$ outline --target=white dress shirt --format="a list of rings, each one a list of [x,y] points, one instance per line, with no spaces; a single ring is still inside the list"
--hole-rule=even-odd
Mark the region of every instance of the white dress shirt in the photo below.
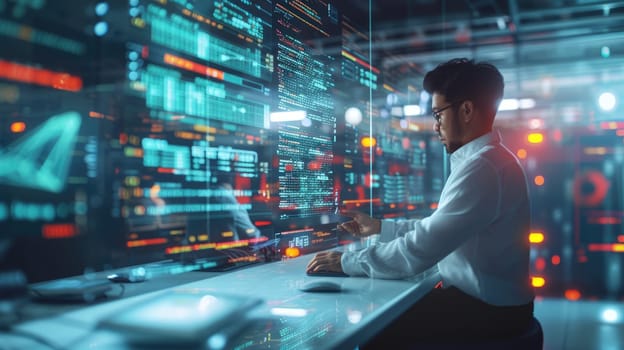
[[[382,220],[381,231],[378,243],[362,250],[345,252],[341,259],[342,268],[349,276],[366,275],[374,278],[397,279],[407,279],[437,265],[445,287],[454,286],[466,293],[493,305],[506,306],[525,304],[533,300],[534,294],[529,279],[529,250],[530,210],[526,178],[523,169],[511,151],[501,144],[499,133],[488,133],[464,145],[450,155],[451,173],[442,191],[438,207],[428,218],[400,221]]]

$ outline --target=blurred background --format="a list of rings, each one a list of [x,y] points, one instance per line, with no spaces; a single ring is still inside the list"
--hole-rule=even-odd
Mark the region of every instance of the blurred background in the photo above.
[[[519,157],[527,173],[532,201],[533,225],[526,238],[531,246],[532,283],[539,295],[573,299],[623,300],[624,296],[623,265],[624,248],[623,203],[624,120],[622,102],[624,95],[624,3],[615,1],[569,0],[412,0],[338,1],[310,0],[214,1],[168,0],[88,1],[0,0],[0,245],[0,269],[21,271],[32,282],[163,260],[177,262],[185,269],[170,268],[166,274],[195,269],[223,268],[296,256],[352,242],[331,230],[340,219],[336,214],[338,207],[360,209],[382,218],[422,217],[434,211],[447,171],[447,158],[433,131],[430,96],[422,91],[422,76],[436,65],[451,58],[464,57],[495,64],[504,75],[506,85],[496,124],[509,148]]]
[[[622,172],[624,129],[622,99],[624,93],[622,56],[624,48],[623,31],[624,2],[611,1],[573,0],[547,1],[513,0],[496,1],[486,0],[447,1],[417,0],[372,2],[369,8],[363,1],[352,4],[364,13],[370,10],[371,36],[370,51],[384,74],[384,82],[402,92],[398,100],[405,104],[419,104],[423,111],[427,108],[421,89],[422,76],[440,62],[456,57],[467,57],[496,64],[505,76],[505,97],[500,107],[496,124],[505,131],[504,140],[523,162],[529,178],[533,209],[533,231],[529,237],[532,247],[533,283],[539,294],[560,296],[573,300],[580,298],[623,298],[622,270],[624,234],[622,223],[623,181]]]

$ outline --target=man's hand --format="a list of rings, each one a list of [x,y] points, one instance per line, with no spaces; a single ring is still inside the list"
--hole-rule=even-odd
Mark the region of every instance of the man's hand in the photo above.
[[[316,254],[314,258],[309,262],[306,268],[306,272],[308,273],[320,271],[343,272],[341,265],[341,259],[342,253],[335,251],[329,251]]]
[[[381,229],[381,220],[373,218],[366,214],[356,211],[343,210],[339,214],[350,217],[354,220],[337,225],[339,229],[343,230],[357,237],[366,237],[375,234],[380,233]]]

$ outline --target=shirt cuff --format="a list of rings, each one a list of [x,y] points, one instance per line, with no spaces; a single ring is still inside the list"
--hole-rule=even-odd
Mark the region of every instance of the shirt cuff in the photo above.
[[[368,276],[365,260],[367,260],[366,256],[369,248],[365,248],[357,251],[344,251],[341,257],[341,266],[343,271],[350,276]],[[395,230],[396,224],[394,220],[381,220],[381,230],[379,240],[381,242],[388,242],[396,238]]]
[[[359,255],[359,251],[347,251],[342,254],[341,259],[341,265],[343,272],[350,276],[365,276],[364,272],[361,268],[358,262]]]

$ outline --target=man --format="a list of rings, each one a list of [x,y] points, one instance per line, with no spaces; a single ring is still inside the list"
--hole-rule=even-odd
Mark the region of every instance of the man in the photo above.
[[[367,276],[375,278],[400,279],[412,277],[436,265],[441,275],[443,288],[434,289],[369,343],[369,347],[380,347],[388,341],[404,343],[443,340],[467,341],[512,336],[526,330],[532,321],[534,294],[529,282],[529,246],[530,212],[526,178],[520,164],[513,154],[501,144],[498,133],[492,131],[495,115],[503,93],[503,77],[494,66],[465,59],[454,59],[440,65],[424,77],[424,89],[432,95],[432,109],[435,120],[434,128],[450,156],[450,175],[442,191],[438,207],[430,216],[422,219],[398,221],[379,220],[362,213],[349,211],[342,213],[354,219],[338,226],[359,238],[380,233],[380,243],[359,251],[318,253],[308,264],[307,271],[327,270],[342,271],[351,276]]]

